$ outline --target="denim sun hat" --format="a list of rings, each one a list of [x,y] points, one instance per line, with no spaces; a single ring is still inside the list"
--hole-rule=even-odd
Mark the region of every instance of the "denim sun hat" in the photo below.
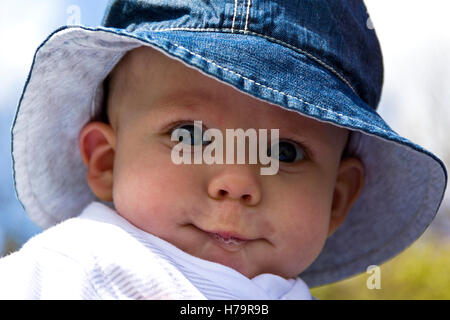
[[[12,129],[12,154],[16,193],[26,212],[41,228],[47,228],[71,217],[77,216],[87,204],[96,199],[86,183],[86,171],[78,147],[78,136],[83,125],[100,115],[102,104],[102,82],[125,53],[140,46],[149,46],[210,76],[254,97],[311,118],[352,130],[345,154],[358,156],[365,165],[365,186],[343,224],[326,242],[323,250],[313,264],[299,275],[310,287],[334,282],[364,271],[370,265],[379,265],[405,249],[421,235],[432,221],[442,201],[447,182],[447,173],[443,162],[432,153],[396,133],[385,122],[376,111],[380,98],[383,80],[383,66],[381,50],[374,29],[366,27],[369,16],[362,0],[226,0],[222,1],[182,0],[117,0],[109,3],[102,25],[96,28],[80,26],[65,26],[52,33],[37,49],[19,104]]]

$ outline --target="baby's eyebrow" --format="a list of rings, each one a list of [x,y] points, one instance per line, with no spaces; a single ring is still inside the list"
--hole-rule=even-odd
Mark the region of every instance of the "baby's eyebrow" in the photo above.
[[[153,108],[151,109],[156,109],[160,108],[164,109],[169,108],[177,109],[181,108],[198,109],[206,107],[215,101],[210,93],[204,90],[193,90],[185,91],[187,90],[179,91],[180,90],[160,96],[153,104]]]
[[[165,101],[162,103],[160,103],[155,107],[152,106],[151,111],[147,114],[146,118],[150,119],[158,128],[164,128],[160,130],[165,130],[168,125],[172,122],[176,120],[182,120],[183,117],[185,121],[186,120],[194,120],[205,121],[207,116],[209,118],[215,114],[215,112],[211,111],[211,108],[207,108],[207,104],[195,102],[191,100],[187,100],[183,101]]]
[[[192,117],[199,113],[199,104],[187,103],[163,103],[165,104],[160,104],[156,107],[152,107],[149,113],[150,118],[159,117],[166,117],[170,116],[170,117],[181,114],[185,115],[189,115]],[[201,120],[200,118],[196,120]]]
[[[206,118],[217,121],[220,117],[214,110],[216,109],[211,105],[214,101],[209,99],[204,95],[191,92],[180,92],[163,95],[157,98],[148,109],[146,113],[146,118],[150,120],[153,124],[156,127],[163,131],[175,120],[182,120],[179,118],[184,118],[192,120],[206,120]]]
[[[197,120],[202,120],[206,110],[208,117],[215,115],[215,108],[211,106],[217,98],[213,96],[210,92],[200,89],[192,90],[175,90],[158,98],[154,103],[154,107],[152,106],[153,111],[157,111],[158,114],[175,116],[180,113],[184,115],[189,115],[191,118],[196,116],[203,116]],[[299,132],[295,125],[283,126],[279,126],[280,132],[281,135],[289,137],[299,142],[304,143],[309,142],[310,138],[300,133]],[[218,111],[225,111],[222,109],[218,109]]]

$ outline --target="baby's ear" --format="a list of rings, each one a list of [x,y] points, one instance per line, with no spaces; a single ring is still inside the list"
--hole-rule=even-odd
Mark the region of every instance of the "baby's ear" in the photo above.
[[[113,171],[116,142],[115,134],[113,129],[109,124],[94,121],[85,125],[80,132],[79,137],[79,146],[82,159],[87,169],[87,181],[93,193],[100,199],[106,201],[112,201]]]
[[[364,186],[364,173],[365,171],[364,166],[361,160],[355,157],[349,157],[342,159],[338,171],[334,193],[333,198],[328,236],[331,236],[344,221],[353,204],[359,196]]]

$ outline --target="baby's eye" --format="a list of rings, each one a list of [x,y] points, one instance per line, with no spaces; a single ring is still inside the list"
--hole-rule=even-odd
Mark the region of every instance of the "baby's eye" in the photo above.
[[[202,135],[202,128],[193,124],[189,124],[185,123],[177,126],[173,128],[172,133],[172,140],[173,140],[185,143],[190,145],[194,145],[202,143],[202,145],[206,145],[210,143],[212,141],[208,140],[205,140],[203,136]],[[190,134],[190,141],[184,141],[184,136],[188,134],[189,136]]]
[[[301,160],[305,157],[305,154],[297,143],[289,141],[290,140],[281,140],[278,142],[279,152],[279,161],[288,162],[295,162]],[[270,155],[271,157],[271,149],[273,148],[269,148],[267,152],[269,157]]]

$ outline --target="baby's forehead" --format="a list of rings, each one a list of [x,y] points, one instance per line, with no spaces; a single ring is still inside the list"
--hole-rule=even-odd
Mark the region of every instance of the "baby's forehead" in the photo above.
[[[203,73],[152,48],[146,47],[140,47],[129,52],[122,63],[127,68],[122,68],[124,72],[128,73],[127,78],[129,91],[123,94],[129,94],[131,99],[140,100],[135,102],[146,106],[144,112],[152,113],[149,119],[156,119],[169,115],[173,117],[180,116],[189,117],[193,120],[209,120],[222,127],[234,128],[238,127],[255,128],[278,128],[282,132],[293,132],[308,137],[318,136],[322,139],[330,139],[338,135],[342,129],[331,124],[319,121],[295,111],[292,111],[257,98]]]
[[[169,90],[167,90],[165,95],[161,94],[159,101],[152,107],[159,108],[164,113],[186,112],[193,116],[197,115],[205,117],[213,117],[224,120],[233,120],[237,122],[247,122],[254,125],[263,124],[270,127],[276,127],[291,130],[296,130],[300,129],[307,130],[322,131],[330,127],[339,128],[332,125],[304,115],[298,111],[290,110],[274,104],[255,98],[228,85],[219,82],[213,79],[207,79],[207,81],[219,90],[209,91],[202,90],[201,86],[191,90],[185,90],[175,85],[168,84]]]

